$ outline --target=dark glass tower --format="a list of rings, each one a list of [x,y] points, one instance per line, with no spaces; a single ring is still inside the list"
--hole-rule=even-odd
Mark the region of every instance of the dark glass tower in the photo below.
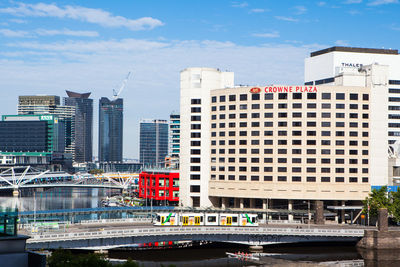
[[[169,132],[168,122],[165,120],[140,120],[140,162],[144,164],[144,166],[151,167],[157,167],[164,166],[165,157],[168,153],[168,130]]]
[[[99,145],[98,149],[99,157],[99,162],[122,162],[123,156],[123,99],[119,98],[115,100],[110,100],[106,97],[102,97],[99,101]]]
[[[89,97],[91,93],[86,93],[82,94],[69,91],[66,91],[68,96],[64,98],[64,104],[67,106],[75,106],[75,124],[73,136],[74,150],[73,154],[75,162],[92,162],[92,139],[93,135],[92,131],[93,123],[93,99],[90,99]]]

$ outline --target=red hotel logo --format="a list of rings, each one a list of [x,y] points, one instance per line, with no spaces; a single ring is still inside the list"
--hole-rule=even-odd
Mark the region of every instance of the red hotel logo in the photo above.
[[[250,89],[250,92],[254,94],[256,93],[260,93],[261,91],[262,90],[258,87],[254,87]]]

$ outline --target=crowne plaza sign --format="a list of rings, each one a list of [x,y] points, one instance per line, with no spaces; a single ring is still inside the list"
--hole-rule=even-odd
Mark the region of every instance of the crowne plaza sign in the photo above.
[[[265,93],[294,93],[292,92],[299,93],[306,93],[310,92],[315,93],[318,91],[316,86],[268,86],[264,88]],[[259,93],[262,91],[260,87],[254,87],[250,89],[251,94],[252,93]]]

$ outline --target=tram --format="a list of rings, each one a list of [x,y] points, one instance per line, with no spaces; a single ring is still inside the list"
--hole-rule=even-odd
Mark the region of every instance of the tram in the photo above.
[[[175,212],[171,212],[167,213],[158,213],[154,222],[154,225],[159,226],[247,226],[251,227],[254,226],[258,226],[258,219],[257,214],[241,213],[191,213],[185,212],[181,213]]]

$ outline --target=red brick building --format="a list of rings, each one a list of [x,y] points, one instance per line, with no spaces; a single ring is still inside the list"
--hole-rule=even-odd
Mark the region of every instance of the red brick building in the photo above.
[[[148,200],[153,200],[153,205],[169,205],[167,204],[177,205],[179,202],[179,172],[175,170],[147,170],[140,173],[139,178],[139,197]]]

